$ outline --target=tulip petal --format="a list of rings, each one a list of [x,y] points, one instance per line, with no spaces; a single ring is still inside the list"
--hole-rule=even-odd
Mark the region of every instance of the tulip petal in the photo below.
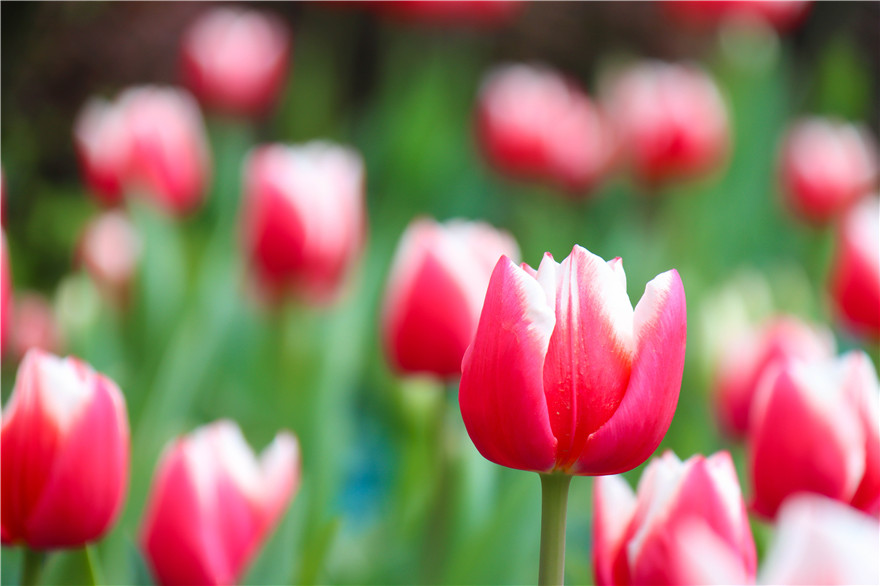
[[[599,586],[615,584],[613,570],[615,561],[618,557],[624,542],[625,535],[634,515],[636,507],[636,495],[622,476],[599,476],[594,482],[594,533],[593,556],[595,581]]]
[[[264,504],[264,527],[268,529],[275,525],[280,519],[299,485],[300,479],[300,449],[297,439],[292,434],[281,431],[263,452],[260,459],[260,466],[265,489]]]
[[[861,481],[851,502],[853,506],[876,515],[880,512],[880,429],[877,424],[880,419],[880,407],[878,401],[880,390],[876,372],[868,356],[862,352],[851,352],[844,357],[845,378],[843,385],[843,393],[855,408],[865,433],[865,469]]]

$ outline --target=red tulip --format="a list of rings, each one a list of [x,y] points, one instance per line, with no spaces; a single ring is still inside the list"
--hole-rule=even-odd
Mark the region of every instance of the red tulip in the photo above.
[[[110,299],[120,302],[124,302],[140,256],[142,243],[134,227],[123,212],[111,211],[101,214],[89,223],[81,236],[78,252],[79,258],[91,277]]]
[[[287,432],[280,432],[258,460],[244,439],[238,426],[230,421],[217,421],[175,441],[165,450],[156,471],[142,531],[141,543],[155,577],[160,584],[231,584],[237,582],[269,532],[282,517],[299,483],[299,450],[296,438]]]
[[[80,546],[100,538],[108,531],[121,508],[127,488],[129,457],[129,432],[125,401],[115,383],[76,358],[61,359],[38,350],[31,350],[20,365],[11,398],[3,412],[0,440],[1,461],[0,520],[3,544],[23,543],[37,549]]]
[[[639,465],[654,451],[668,428],[677,403],[685,354],[686,326],[685,294],[677,271],[663,273],[650,282],[634,311],[626,292],[626,279],[620,258],[607,262],[576,245],[569,257],[559,264],[547,253],[537,271],[502,256],[492,274],[475,337],[463,358],[460,397],[461,414],[471,439],[484,458],[507,467],[542,472],[555,471],[578,475],[601,475],[621,472]]]
[[[865,198],[846,215],[838,228],[836,250],[832,264],[830,284],[831,295],[836,311],[850,328],[875,340],[880,340],[880,221],[880,199],[876,195]]]
[[[543,181],[573,192],[582,192],[593,186],[609,165],[613,149],[609,129],[604,117],[590,99],[574,82],[547,68],[523,65],[506,65],[496,69],[487,76],[480,91],[477,110],[477,134],[486,157],[500,172],[515,178]]]
[[[739,584],[754,583],[756,570],[756,552],[745,506],[732,460],[727,452],[720,452],[708,458],[697,455],[682,463],[671,451],[652,461],[643,473],[636,496],[621,476],[597,477],[594,487],[594,571],[597,584]]]
[[[299,146],[269,145],[257,148],[249,157],[245,171],[244,236],[246,253],[265,292],[275,296],[290,289],[316,301],[327,301],[334,298],[361,249],[365,230],[364,189],[364,168],[361,156],[351,149],[323,142],[313,142]]]
[[[183,38],[181,59],[184,82],[197,98],[208,108],[239,116],[259,116],[265,114],[277,100],[287,76],[290,53],[290,34],[284,23],[274,16],[256,11],[221,7],[205,13],[187,30]]]
[[[122,202],[124,196],[130,144],[123,111],[117,104],[98,98],[91,98],[77,117],[74,132],[76,149],[85,183],[99,203],[108,206],[116,205]]]
[[[664,6],[670,14],[686,23],[698,26],[714,26],[724,21],[733,19],[758,21],[771,26],[780,31],[789,30],[803,21],[811,2],[802,0],[717,0],[709,1],[689,0],[665,1]]]
[[[8,344],[10,333],[10,329],[12,314],[12,299],[13,301],[12,289],[11,272],[5,234],[5,230],[0,229],[0,354],[8,348]]]
[[[749,414],[755,392],[762,375],[770,368],[791,359],[820,360],[834,355],[834,338],[829,330],[809,325],[794,317],[779,316],[733,340],[725,349],[718,368],[715,389],[715,401],[716,413],[722,428],[732,438],[743,438],[748,430]]]
[[[474,335],[491,273],[501,255],[518,258],[518,249],[512,237],[484,223],[456,221],[440,224],[428,219],[419,219],[410,224],[400,241],[388,282],[382,321],[386,353],[397,371],[412,373],[427,372],[444,378],[460,374],[462,358]]]
[[[869,358],[861,352],[852,352],[838,359],[807,362],[791,361],[766,373],[759,386],[752,409],[749,434],[749,458],[754,491],[752,506],[756,512],[767,518],[774,518],[785,499],[798,492],[813,492],[851,504],[866,511],[877,512],[880,508],[880,414],[877,407],[880,394],[876,373]]]
[[[815,223],[827,222],[845,210],[876,187],[878,178],[878,150],[866,129],[846,123],[820,118],[809,118],[798,121],[789,131],[783,143],[780,160],[780,178],[786,203],[791,210],[802,218]]]
[[[761,582],[765,584],[792,585],[833,584],[844,585],[877,583],[880,564],[880,527],[875,519],[837,502],[817,495],[802,494],[791,497],[781,508],[773,541],[762,566]]]
[[[51,353],[58,353],[63,346],[61,333],[52,307],[42,295],[35,293],[28,293],[17,296],[15,303],[14,331],[12,337],[13,355],[19,358],[25,356],[30,349],[35,348]]]
[[[675,179],[684,179],[704,174],[719,166],[727,150],[729,139],[728,118],[724,102],[715,83],[709,75],[697,67],[648,61],[629,68],[611,80],[605,100],[609,114],[617,132],[623,157],[627,159],[637,177],[646,184],[653,185]]]

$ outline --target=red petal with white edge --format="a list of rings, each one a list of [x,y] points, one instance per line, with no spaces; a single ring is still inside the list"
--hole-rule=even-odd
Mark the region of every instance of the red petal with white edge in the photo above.
[[[636,495],[624,479],[619,476],[603,476],[595,479],[593,495],[594,499],[594,533],[593,556],[595,583],[600,586],[616,584],[613,574],[613,566],[623,544],[625,534],[635,513],[636,503]]]
[[[539,283],[504,255],[499,261],[492,274],[476,335],[463,360],[459,399],[464,424],[478,451],[489,460],[506,467],[543,472],[554,467],[556,442],[550,426],[542,381],[544,358],[555,321],[554,314]]]
[[[617,410],[607,422],[588,438],[587,443],[573,469],[574,473],[586,475],[602,475],[620,473],[638,466],[656,449],[669,427],[678,401],[685,356],[687,322],[685,292],[677,271],[671,270],[657,276],[647,284],[645,293],[635,309],[634,318],[635,352],[629,384]]]
[[[681,585],[713,585],[751,584],[755,582],[754,571],[747,573],[739,553],[728,543],[722,539],[704,523],[697,519],[693,519],[675,528],[670,537],[674,544],[671,550],[672,558],[667,563],[674,569],[674,583]]]
[[[880,512],[880,428],[877,423],[880,419],[880,385],[875,371],[870,359],[864,352],[854,351],[845,355],[845,371],[843,387],[844,395],[855,408],[865,433],[865,468],[863,476],[851,503],[855,507],[877,516]]]
[[[300,448],[297,440],[291,433],[281,432],[276,435],[274,440],[262,453],[260,459],[260,467],[266,492],[264,496],[264,526],[269,529],[279,522],[291,499],[298,488],[300,480]]]

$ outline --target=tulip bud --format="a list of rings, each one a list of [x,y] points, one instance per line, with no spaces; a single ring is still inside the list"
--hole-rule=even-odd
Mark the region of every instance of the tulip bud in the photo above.
[[[880,196],[866,197],[846,215],[838,228],[836,250],[831,270],[830,287],[831,296],[837,313],[850,328],[874,340],[880,340],[880,221]]]
[[[803,0],[715,0],[710,2],[695,0],[668,0],[663,3],[668,13],[682,22],[699,27],[715,26],[725,21],[736,19],[762,22],[780,31],[787,31],[798,25],[804,19],[811,2]]]
[[[800,494],[789,498],[781,508],[774,537],[761,571],[761,584],[794,585],[826,584],[831,585],[877,584],[880,564],[880,531],[877,520],[833,500],[816,495]]]
[[[299,449],[296,437],[281,431],[257,460],[234,422],[223,420],[203,427],[188,435],[177,439],[165,449],[155,474],[141,535],[142,546],[154,575],[160,584],[231,584],[237,582],[269,532],[281,519],[299,483]]]
[[[762,378],[752,408],[749,433],[749,456],[753,488],[752,508],[766,518],[774,518],[784,499],[798,492],[818,493],[868,511],[877,511],[880,506],[880,437],[878,403],[880,395],[876,372],[869,358],[861,352],[851,352],[835,360],[805,362],[795,361],[770,369]]]
[[[364,188],[364,169],[361,157],[354,150],[324,142],[313,142],[299,146],[269,145],[260,147],[251,153],[246,163],[244,206],[244,245],[255,274],[265,292],[274,298],[290,290],[317,302],[326,302],[334,298],[361,249],[365,231]]]
[[[543,181],[573,192],[582,192],[593,186],[608,167],[613,150],[610,131],[604,117],[590,99],[574,82],[547,68],[524,65],[506,65],[491,71],[482,84],[477,106],[477,135],[486,157],[501,173],[520,179]]]
[[[20,365],[11,398],[3,412],[0,440],[1,461],[0,520],[3,544],[23,544],[38,549],[81,546],[102,537],[109,529],[121,508],[127,488],[129,457],[129,427],[124,399],[115,383],[76,358],[61,359],[38,350],[30,350]]]
[[[743,438],[748,430],[749,414],[756,389],[762,375],[770,368],[791,359],[820,360],[833,356],[834,350],[834,339],[829,329],[810,326],[794,317],[779,316],[729,342],[720,359],[715,388],[715,404],[717,417],[726,434],[734,438]]]
[[[91,221],[86,227],[81,237],[78,252],[80,260],[90,276],[107,297],[119,303],[124,303],[140,256],[142,243],[134,227],[123,213],[118,211],[111,211],[102,214]]]
[[[484,457],[502,466],[545,473],[554,471],[578,475],[603,475],[626,471],[642,463],[656,448],[669,426],[677,403],[684,362],[686,334],[686,310],[684,290],[676,270],[665,272],[651,281],[634,311],[627,295],[625,274],[620,258],[607,262],[577,245],[569,257],[559,264],[547,253],[537,272],[527,265],[517,266],[507,257],[500,258],[491,277],[475,337],[464,356],[459,399],[464,423],[474,444]]]
[[[183,77],[186,85],[206,108],[234,115],[247,117],[264,115],[276,101],[287,76],[290,48],[290,36],[286,26],[275,16],[255,11],[222,7],[205,12],[184,34],[181,57]]]
[[[61,333],[52,307],[44,297],[36,293],[27,293],[17,297],[15,307],[14,329],[12,339],[13,355],[19,358],[24,357],[30,349],[35,348],[51,353],[58,353],[63,345]]]
[[[631,67],[613,78],[607,88],[605,100],[610,117],[615,126],[623,157],[627,160],[638,179],[651,187],[675,179],[686,179],[704,174],[719,166],[727,150],[729,139],[728,118],[724,102],[715,83],[707,73],[695,66],[649,61]]]
[[[517,259],[519,252],[515,241],[506,233],[480,222],[451,221],[441,225],[429,219],[419,219],[410,224],[400,241],[392,266],[386,293],[382,324],[386,353],[397,371],[410,373],[427,372],[444,378],[460,374],[462,358],[475,332],[490,276],[497,261],[504,254]]]
[[[635,495],[621,476],[597,477],[594,487],[594,571],[597,584],[744,584],[755,582],[756,552],[745,506],[732,460],[727,452],[720,452],[708,458],[697,455],[682,463],[671,451],[652,461],[645,470]]]
[[[878,150],[866,129],[846,123],[820,118],[809,118],[798,121],[788,132],[782,146],[779,172],[785,203],[793,212],[806,220],[816,223],[827,222],[845,210],[875,187],[878,179]]]
[[[128,170],[130,142],[123,111],[117,104],[98,98],[92,98],[86,104],[75,121],[74,140],[83,178],[87,186],[98,202],[106,206],[120,205],[124,196],[126,176]]]
[[[11,272],[5,234],[5,230],[0,229],[0,355],[8,346],[12,313],[12,289]]]

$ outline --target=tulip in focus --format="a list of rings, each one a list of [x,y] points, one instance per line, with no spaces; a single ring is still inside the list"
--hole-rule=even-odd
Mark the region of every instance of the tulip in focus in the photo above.
[[[834,360],[792,361],[767,372],[761,382],[752,409],[749,434],[749,461],[753,486],[752,508],[767,519],[775,518],[780,506],[791,495],[801,492],[819,493],[876,515],[880,512],[880,389],[873,364],[864,353],[854,351]]]
[[[9,339],[11,332],[12,306],[12,288],[11,273],[5,231],[0,228],[0,355],[8,348]]]
[[[120,511],[127,489],[129,458],[129,428],[124,398],[115,383],[76,358],[62,359],[38,350],[31,350],[20,365],[11,397],[3,411],[0,441],[1,460],[0,521],[3,544],[24,544],[33,549],[43,549],[81,546],[101,538],[109,529]]]
[[[641,182],[651,187],[673,180],[693,178],[710,172],[719,166],[728,149],[729,137],[728,117],[725,104],[715,83],[708,74],[696,66],[647,61],[631,67],[611,79],[605,98],[609,115],[615,127],[620,144],[621,154]]]
[[[865,198],[847,214],[839,225],[836,237],[836,251],[832,263],[830,283],[830,292],[837,313],[851,329],[876,341],[880,340],[880,219],[880,197],[873,195]]]
[[[269,14],[236,8],[221,7],[212,9],[200,17],[184,34],[181,58],[183,77],[186,85],[206,108],[238,116],[258,116],[266,114],[277,99],[287,76],[291,45],[289,31],[282,21]]]
[[[774,538],[761,569],[761,582],[765,584],[784,585],[830,585],[877,584],[880,580],[880,527],[877,520],[831,499],[811,494],[794,495],[781,508],[776,526]]]
[[[16,296],[13,326],[14,330],[12,337],[12,354],[19,358],[24,357],[30,349],[35,348],[51,353],[58,353],[63,345],[61,332],[52,306],[42,295],[35,293],[28,293]]]
[[[299,447],[295,436],[281,431],[257,460],[235,423],[224,420],[205,426],[186,436],[179,438],[166,448],[155,474],[141,534],[142,546],[157,582],[161,584],[231,584],[238,581],[265,538],[282,517],[298,486],[300,473]]]
[[[797,122],[789,131],[782,146],[779,171],[785,202],[792,211],[806,220],[816,223],[825,223],[839,215],[878,185],[878,149],[866,129],[842,122],[820,118],[808,118]]]
[[[520,179],[541,181],[555,185],[574,193],[586,191],[596,183],[609,165],[613,151],[610,128],[598,108],[575,82],[548,68],[517,64],[501,66],[489,73],[481,87],[477,109],[477,133],[483,152],[491,164],[503,174]]]
[[[244,220],[243,236],[246,253],[263,292],[276,299],[287,291],[300,294],[313,301],[326,302],[334,299],[362,248],[365,229],[364,190],[364,166],[360,155],[351,149],[326,142],[312,142],[303,145],[291,146],[276,144],[259,147],[248,158],[245,169]]]
[[[460,375],[462,358],[475,332],[490,276],[495,265],[502,254],[518,259],[519,249],[511,236],[484,223],[455,220],[442,224],[426,218],[412,222],[402,237],[393,262],[386,292],[382,320],[385,348],[391,362],[398,371],[410,373],[428,372],[443,378]]]
[[[107,297],[119,303],[124,303],[140,256],[142,245],[140,238],[135,229],[124,213],[116,211],[102,213],[88,224],[81,237],[78,251],[79,259],[91,277]]]
[[[727,452],[719,452],[707,458],[697,454],[683,463],[670,451],[652,461],[645,470],[635,495],[622,476],[597,477],[594,487],[594,571],[596,583],[600,585],[659,584],[754,584],[756,569],[756,551],[745,506],[731,457]]]
[[[715,401],[716,413],[722,428],[727,435],[733,438],[741,438],[746,435],[753,398],[762,375],[770,368],[791,359],[818,360],[829,358],[834,355],[834,338],[828,329],[810,325],[794,317],[779,316],[729,342],[723,351],[717,373],[715,388]]]

